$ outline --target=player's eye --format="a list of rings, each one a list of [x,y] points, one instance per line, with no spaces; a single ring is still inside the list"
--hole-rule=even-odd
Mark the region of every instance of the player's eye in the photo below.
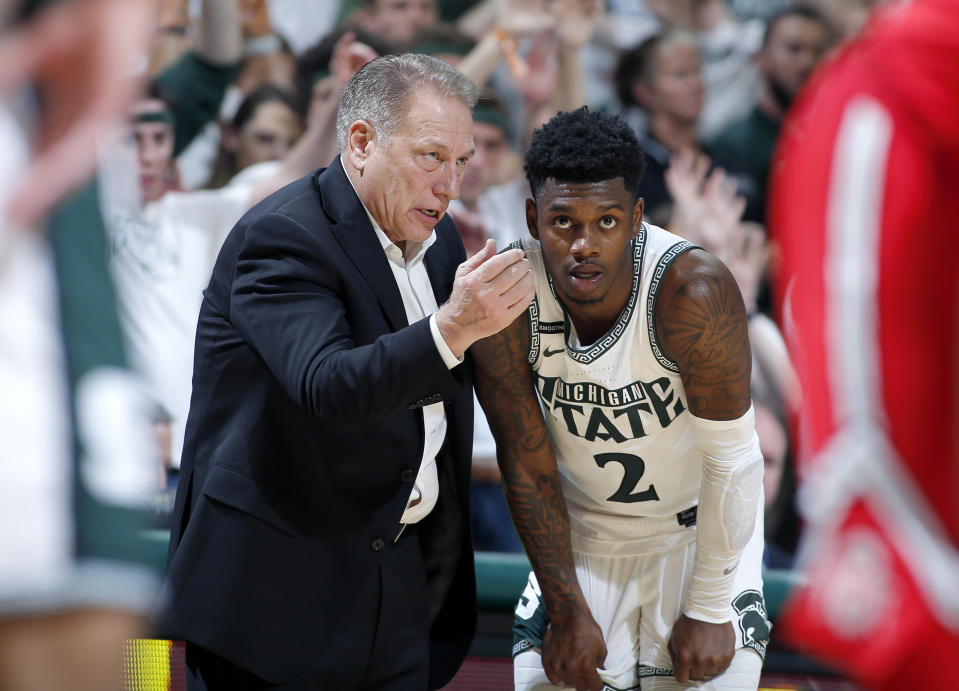
[[[608,215],[603,217],[600,221],[600,227],[606,230],[609,230],[613,228],[617,225],[617,219],[613,216]]]
[[[468,162],[470,158],[466,156],[458,158],[457,161],[457,165],[461,167],[465,166]]]
[[[554,221],[554,225],[558,228],[563,229],[567,229],[572,227],[572,221],[569,217],[565,216],[558,216]]]
[[[438,160],[439,156],[438,152],[434,151],[430,151],[425,155],[431,160]]]

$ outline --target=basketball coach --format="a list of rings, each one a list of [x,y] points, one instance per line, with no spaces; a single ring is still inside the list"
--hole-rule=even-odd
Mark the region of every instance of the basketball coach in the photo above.
[[[435,689],[450,681],[464,658],[476,627],[476,591],[469,523],[469,469],[473,411],[467,347],[500,330],[525,309],[534,294],[529,264],[518,249],[496,254],[493,242],[469,259],[445,208],[458,194],[464,166],[473,153],[471,108],[476,100],[476,85],[446,64],[421,54],[379,57],[362,68],[346,85],[337,114],[338,157],[329,166],[278,191],[242,217],[224,244],[204,296],[197,330],[192,398],[174,513],[167,577],[157,623],[169,636],[185,640],[189,689]]]

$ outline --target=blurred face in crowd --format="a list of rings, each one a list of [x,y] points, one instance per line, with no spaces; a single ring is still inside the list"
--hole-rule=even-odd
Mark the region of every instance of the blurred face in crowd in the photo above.
[[[805,17],[793,15],[788,15],[779,19],[770,29],[766,44],[760,52],[759,61],[760,67],[777,102],[782,108],[787,108],[822,57],[828,45],[829,35],[826,28],[821,22]]]
[[[765,509],[769,510],[777,497],[784,472],[787,449],[787,439],[783,425],[768,407],[754,402],[755,424],[761,452],[764,460],[764,473],[763,482],[765,497]]]
[[[457,99],[439,95],[431,89],[421,89],[411,95],[409,111],[390,137],[384,140],[367,121],[358,120],[350,126],[346,153],[348,169],[359,196],[373,217],[393,243],[405,250],[405,241],[421,242],[427,239],[445,212],[450,201],[458,197],[466,165],[473,154],[473,122],[469,108]]]
[[[298,114],[281,101],[265,101],[257,107],[252,117],[238,131],[228,130],[224,136],[224,146],[235,153],[237,172],[251,165],[262,162],[282,159],[289,151],[302,133],[302,127]]]
[[[132,125],[137,151],[141,193],[144,202],[156,201],[164,195],[168,188],[169,176],[173,159],[174,143],[174,134],[171,125],[161,119],[163,114],[169,112],[165,103],[156,99],[147,99],[135,104],[131,114],[134,121]]]
[[[364,24],[367,29],[381,36],[391,43],[405,46],[419,31],[437,24],[439,20],[436,0],[372,0],[368,17]]]
[[[508,149],[507,135],[500,127],[487,123],[478,121],[474,123],[473,133],[475,145],[475,153],[466,166],[461,187],[461,198],[466,207],[473,207],[481,194],[496,181],[496,177],[504,155]]]
[[[686,123],[695,123],[698,119],[702,108],[704,93],[699,52],[693,41],[684,37],[667,41],[659,46],[655,53],[650,73],[637,84],[636,99],[652,114],[663,114]]]

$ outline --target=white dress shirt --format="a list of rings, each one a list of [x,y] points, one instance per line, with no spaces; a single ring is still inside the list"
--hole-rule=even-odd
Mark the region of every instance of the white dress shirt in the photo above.
[[[434,314],[438,307],[424,262],[426,251],[436,240],[435,231],[422,243],[406,242],[406,256],[387,236],[364,204],[364,208],[387,258],[402,299],[409,324],[430,316],[430,329],[438,351],[447,367],[451,369],[462,362],[462,358],[457,359],[439,332]],[[436,504],[439,489],[436,463],[435,459],[445,439],[447,424],[443,403],[436,403],[422,407],[424,423],[425,441],[422,459],[408,505],[400,520],[404,524],[418,522],[427,516]]]

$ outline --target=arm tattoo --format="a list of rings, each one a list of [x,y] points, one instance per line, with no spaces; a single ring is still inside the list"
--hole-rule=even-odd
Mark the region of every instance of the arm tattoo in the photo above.
[[[527,361],[529,325],[525,316],[520,316],[514,323],[499,333],[472,346],[475,388],[496,441],[498,462],[503,476],[506,495],[512,518],[528,554],[543,593],[551,617],[572,612],[577,598],[581,596],[572,561],[567,508],[560,483],[555,457],[535,391],[534,375]]]
[[[664,346],[672,359],[678,363],[690,411],[696,416],[714,419],[734,419],[744,414],[750,405],[749,388],[751,357],[748,339],[748,325],[741,295],[733,278],[725,270],[721,272],[701,272],[681,283],[661,319]]]

